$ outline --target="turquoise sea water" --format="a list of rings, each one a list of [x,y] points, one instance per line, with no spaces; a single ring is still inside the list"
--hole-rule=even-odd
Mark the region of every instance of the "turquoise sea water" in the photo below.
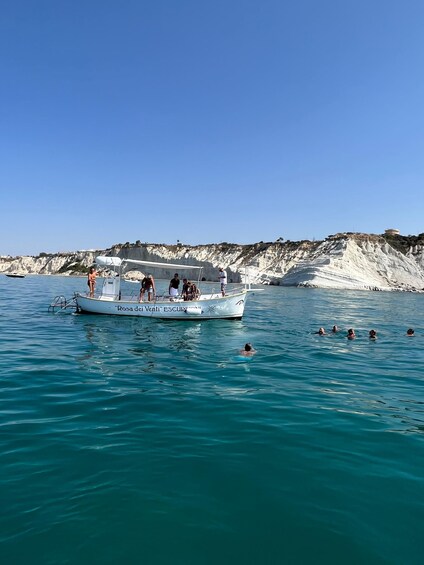
[[[59,564],[128,563],[153,564],[422,563],[424,510],[424,325],[422,317],[424,294],[330,291],[269,287],[249,298],[243,321],[179,322],[46,312],[52,297],[85,289],[85,279],[32,276],[13,280],[0,275],[0,562],[10,564]],[[249,340],[259,352],[251,359],[241,359],[237,351]],[[339,334],[320,337],[314,333],[321,325],[330,330],[334,323],[343,328]],[[345,337],[348,326],[356,329],[357,339],[349,342]],[[368,329],[377,329],[378,341],[368,341]],[[405,337],[407,327],[415,327],[416,337]]]

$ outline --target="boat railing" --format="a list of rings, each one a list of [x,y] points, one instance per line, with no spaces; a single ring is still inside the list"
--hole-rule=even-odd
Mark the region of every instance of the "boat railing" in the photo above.
[[[179,302],[190,302],[214,300],[222,298],[221,292],[215,292],[213,293],[201,294],[197,297],[188,299],[184,299],[181,295],[175,297],[165,293],[156,295],[150,302],[146,296],[145,296],[141,303],[148,303]],[[106,301],[111,301],[132,302],[136,303],[140,302],[139,295],[134,293],[128,294],[121,293],[121,295],[115,297],[108,295],[104,296],[101,294],[95,294],[93,298]],[[238,294],[242,291],[240,289],[237,291],[232,291],[225,294],[226,297]],[[85,293],[88,298],[90,293]]]
[[[77,310],[76,295],[75,293],[74,296],[70,298],[66,298],[65,296],[61,295],[55,297],[52,301],[48,307],[48,312],[52,313],[56,313],[59,311],[69,310],[69,309],[73,310]]]
[[[195,302],[199,300],[214,300],[222,297],[222,292],[215,287],[211,287],[204,292],[199,288],[200,293],[198,297],[184,300],[183,295],[171,296],[166,292],[157,293],[149,303],[178,302]],[[125,292],[122,288],[119,295],[114,295],[98,293],[95,293],[94,298],[102,300],[129,302],[138,303],[140,295],[139,290],[135,289],[130,292]],[[237,287],[227,288],[225,295],[226,297],[239,294],[243,291],[245,287],[238,285]],[[143,299],[143,303],[149,302],[146,294]],[[85,296],[89,297],[91,295],[86,291]]]

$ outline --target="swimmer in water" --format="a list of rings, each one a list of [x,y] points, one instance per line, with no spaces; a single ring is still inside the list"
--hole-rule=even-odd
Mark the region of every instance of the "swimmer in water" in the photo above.
[[[339,329],[337,325],[334,325],[332,329],[333,334],[334,333],[336,333],[340,330]]]
[[[249,357],[253,356],[256,352],[256,351],[250,343],[246,343],[243,349],[241,350],[240,351],[240,355],[247,357]]]
[[[320,335],[326,335],[325,329],[322,327],[320,327],[317,333]]]
[[[406,333],[407,336],[412,337],[415,335],[414,329],[410,328],[409,328]]]
[[[369,339],[372,340],[376,340],[377,338],[377,332],[373,329],[372,328],[369,332]]]
[[[354,330],[354,329],[350,328],[352,329],[348,329],[347,338],[352,340],[353,339],[357,338],[356,337]]]

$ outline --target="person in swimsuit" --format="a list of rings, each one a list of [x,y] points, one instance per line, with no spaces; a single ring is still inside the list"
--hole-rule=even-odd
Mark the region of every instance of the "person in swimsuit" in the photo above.
[[[352,340],[356,338],[356,336],[354,331],[351,327],[351,329],[348,329],[347,338],[348,339]]]
[[[97,273],[95,267],[91,266],[93,267],[90,267],[88,275],[87,284],[89,288],[89,295],[90,297],[94,297],[95,288],[96,284],[96,279]]]
[[[141,283],[139,302],[143,302],[145,292],[147,292],[148,298],[149,303],[154,297],[156,293],[155,288],[155,284],[153,276],[149,273],[148,275],[144,277]]]

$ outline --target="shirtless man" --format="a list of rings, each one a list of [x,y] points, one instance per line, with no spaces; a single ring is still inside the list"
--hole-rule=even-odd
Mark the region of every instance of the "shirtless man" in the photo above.
[[[148,275],[144,277],[141,283],[139,302],[143,302],[145,292],[147,291],[148,299],[149,303],[155,295],[156,293],[155,288],[155,284],[153,276],[149,273]]]

